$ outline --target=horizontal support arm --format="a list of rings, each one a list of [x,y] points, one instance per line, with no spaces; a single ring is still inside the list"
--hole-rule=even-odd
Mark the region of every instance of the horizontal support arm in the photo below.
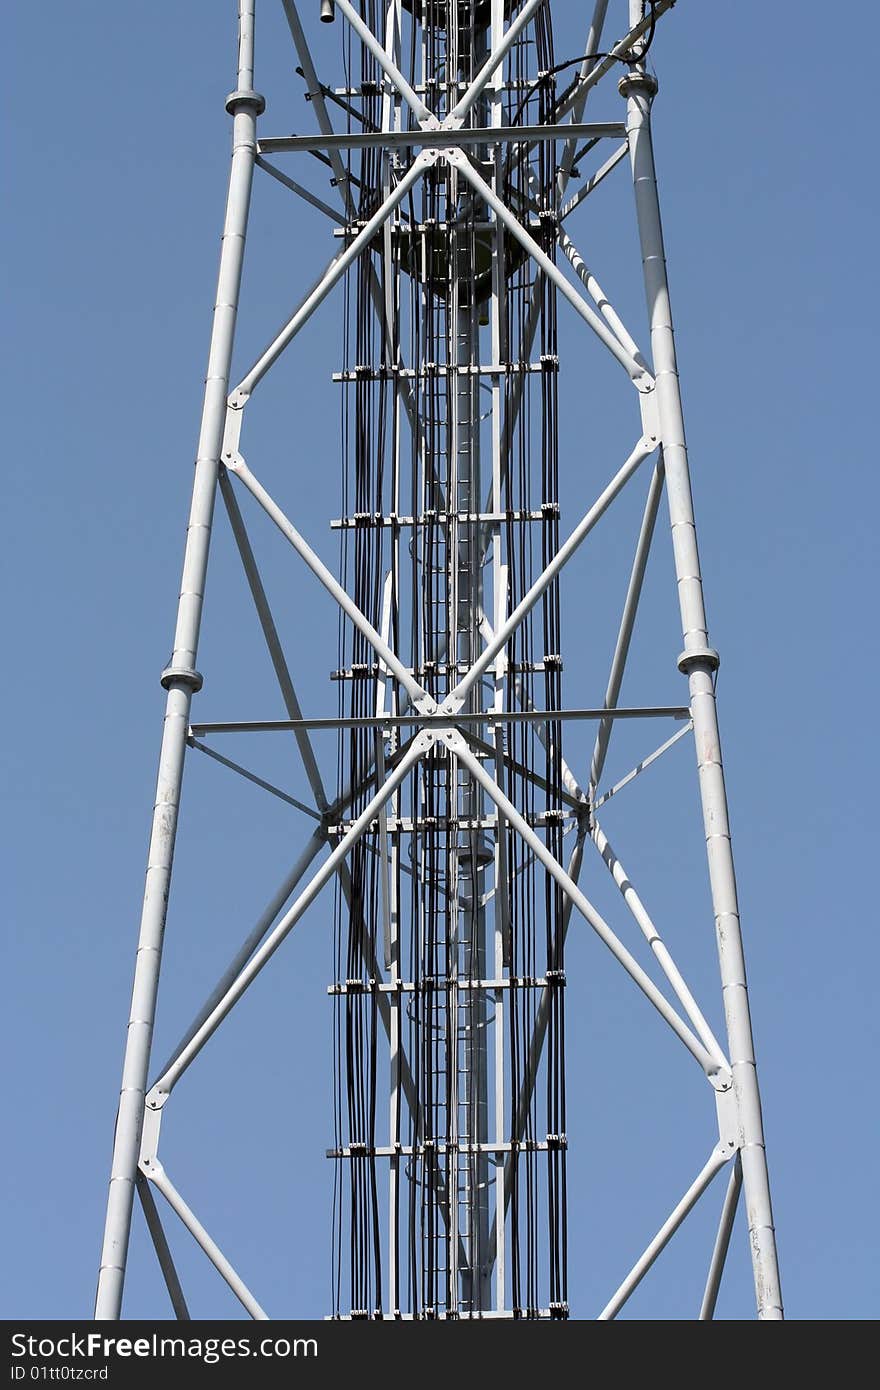
[[[395,728],[414,725],[429,728],[433,726],[447,728],[450,722],[447,714],[414,714],[392,715],[383,714],[372,716],[306,718],[299,720],[284,720],[217,722],[192,724],[189,730],[191,738],[223,733],[280,732],[296,728],[335,730],[340,728],[381,727]],[[512,723],[531,723],[546,724],[562,721],[638,720],[660,718],[689,719],[690,712],[687,706],[650,706],[646,707],[621,707],[610,711],[604,707],[588,709],[481,711],[457,711],[454,722],[461,725],[484,724],[496,726]]]
[[[494,127],[476,127],[464,129],[381,131],[354,131],[346,133],[277,136],[261,138],[258,145],[260,155],[288,152],[309,152],[336,149],[344,150],[365,148],[398,149],[448,149],[469,146],[494,145],[512,142],[522,145],[554,141],[626,138],[626,125],[617,121],[573,125],[564,123],[532,126]],[[621,149],[624,156],[629,150],[625,143]],[[269,165],[268,172],[277,172]],[[297,185],[294,191],[303,192]]]

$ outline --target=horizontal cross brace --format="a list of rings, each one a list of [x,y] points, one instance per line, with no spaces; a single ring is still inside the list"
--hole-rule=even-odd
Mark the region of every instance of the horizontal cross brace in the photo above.
[[[500,1154],[514,1152],[542,1152],[565,1149],[567,1145],[566,1135],[557,1135],[541,1141],[528,1140],[482,1143],[463,1141],[457,1143],[448,1140],[412,1145],[354,1145],[326,1151],[326,1157],[334,1159],[390,1157],[455,1154]]]
[[[504,363],[470,364],[426,363],[418,368],[407,368],[391,364],[375,366],[365,364],[346,371],[332,373],[332,380],[337,383],[350,383],[399,379],[432,380],[439,377],[485,376],[489,377],[524,374],[538,374],[559,371],[559,359],[554,355],[548,355],[537,362],[521,363],[514,362]]]
[[[477,723],[495,725],[526,722],[551,723],[562,720],[644,719],[667,718],[682,720],[690,718],[690,709],[685,706],[653,706],[649,707],[551,710],[457,712],[452,718],[449,714],[428,715],[416,714],[264,721],[220,722],[195,724],[190,727],[190,736],[197,737],[221,733],[272,732],[292,730],[297,728],[328,729],[367,727],[385,728],[408,726],[428,727],[435,725],[447,728],[450,724]]]
[[[626,135],[625,124],[618,122],[585,124],[564,123],[551,125],[475,128],[337,133],[331,134],[295,135],[262,138],[258,144],[258,153],[262,155],[283,152],[308,152],[332,149],[349,149],[375,147],[388,148],[452,148],[470,145],[495,145],[501,143],[532,143],[558,140],[615,138],[620,139]]]
[[[434,525],[446,525],[453,521],[460,525],[477,524],[500,524],[508,522],[551,520],[559,517],[559,507],[557,503],[546,503],[539,509],[503,512],[485,512],[477,513],[434,511],[417,516],[392,514],[364,513],[330,521],[331,529],[407,528]]]
[[[564,986],[566,982],[564,972],[556,972],[555,978],[525,976],[478,980],[468,979],[426,978],[416,982],[399,980],[389,983],[382,983],[376,980],[364,981],[357,980],[334,984],[327,987],[328,995],[366,994],[379,993],[388,994],[411,993],[442,993],[451,988],[461,991],[494,991],[506,989],[519,989],[544,988],[548,986]]]
[[[432,95],[438,93],[465,92],[471,83],[461,79],[443,79],[429,75],[424,81],[412,83],[412,90],[421,95]],[[370,99],[382,94],[382,85],[377,82],[366,80],[356,86],[338,86],[324,90],[324,95],[329,95],[331,91],[334,96],[362,99]],[[546,80],[546,74],[533,77],[514,78],[506,76],[502,84],[502,91],[536,91]],[[306,100],[313,99],[307,95]]]
[[[349,1314],[338,1314],[325,1320],[330,1321],[381,1320],[398,1321],[426,1321],[507,1320],[565,1320],[568,1316],[567,1304],[556,1308],[532,1308],[518,1307],[512,1310],[483,1310],[476,1312],[426,1308],[417,1313],[403,1313],[393,1310],[383,1314],[379,1311],[354,1310]],[[440,1266],[435,1266],[437,1274],[444,1272]]]
[[[468,833],[481,829],[494,832],[498,827],[497,815],[489,815],[478,820],[431,816],[415,818],[409,817],[378,817],[369,827],[370,832],[381,825],[383,831],[392,834],[409,834],[434,830],[445,831],[449,833]],[[547,811],[533,813],[524,817],[529,825],[536,826],[563,824],[573,816],[574,812],[560,809],[552,809]],[[346,820],[333,824],[327,824],[327,833],[333,835],[343,834],[349,830],[354,820]]]
[[[369,680],[384,677],[388,673],[377,663],[364,663],[332,671],[329,678],[333,681],[356,680]],[[449,663],[435,662],[426,662],[418,668],[405,668],[418,679],[424,680],[430,676],[445,675],[465,675],[470,668],[466,662]],[[564,670],[561,658],[557,655],[548,654],[541,662],[509,662],[505,669],[508,674],[538,674],[550,669],[560,671]],[[445,609],[448,605],[448,596],[444,594],[432,602],[438,608]]]

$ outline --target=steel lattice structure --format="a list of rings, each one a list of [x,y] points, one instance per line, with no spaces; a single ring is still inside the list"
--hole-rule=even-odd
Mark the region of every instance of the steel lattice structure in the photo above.
[[[175,1085],[322,890],[335,894],[331,1006],[334,1011],[334,1317],[568,1318],[566,1199],[570,1157],[566,1132],[565,1005],[579,985],[565,974],[565,940],[572,917],[584,919],[659,1018],[692,1057],[711,1095],[718,1137],[697,1176],[598,1316],[614,1318],[717,1173],[729,1174],[699,1317],[712,1318],[741,1187],[745,1198],[759,1318],[783,1317],[716,713],[715,670],[703,602],[652,145],[651,105],[658,86],[645,61],[656,28],[674,0],[595,2],[576,63],[558,60],[549,0],[316,0],[280,0],[318,130],[312,135],[257,137],[265,102],[254,88],[254,0],[239,0],[238,82],[227,103],[235,135],[205,396],[173,654],[162,676],[167,705],[96,1308],[98,1319],[119,1318],[134,1197],[138,1192],[177,1317],[188,1312],[153,1196],[157,1188],[254,1319],[265,1311],[172,1183],[158,1156],[160,1121]],[[222,733],[284,728],[296,740],[313,797],[317,829],[159,1076],[149,1076],[150,1052],[185,755]],[[694,737],[728,1036],[718,1040],[601,827],[602,775],[616,722],[683,720],[637,771],[689,733]],[[326,565],[245,460],[243,426],[256,388],[338,284],[344,297],[339,390],[343,393],[338,567]],[[237,383],[230,373],[252,183],[257,167],[334,220],[341,245],[320,279]],[[287,720],[195,724],[190,712],[216,496],[226,511],[286,709]],[[601,704],[564,700],[560,583],[566,565],[637,474],[648,474],[644,510]],[[575,528],[561,527],[558,315],[574,312],[592,356],[627,374],[634,412],[619,464],[591,496],[579,482]],[[337,711],[304,717],[239,498],[266,514],[339,608]],[[678,591],[688,703],[622,708],[619,699],[662,496],[666,495]],[[571,239],[569,220],[629,158],[651,338],[641,350]],[[579,886],[583,861],[595,849],[650,949],[662,990]],[[339,207],[330,207],[273,161],[303,151],[330,167]],[[319,20],[336,22],[344,82],[319,81],[310,38]],[[570,768],[562,749],[573,720],[596,728],[589,767]],[[618,121],[586,122],[587,101],[601,83],[618,87],[624,108]],[[337,730],[335,789],[319,765],[310,730]],[[602,39],[616,18],[622,38]]]

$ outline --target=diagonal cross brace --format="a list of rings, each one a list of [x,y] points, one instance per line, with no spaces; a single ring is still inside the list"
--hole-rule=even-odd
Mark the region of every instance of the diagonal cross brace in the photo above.
[[[252,473],[241,455],[226,460],[226,466],[242,483],[263,508],[278,528],[374,649],[379,657],[407,692],[416,708],[423,713],[434,713],[437,705],[414,678],[329,570],[315,553]]]
[[[697,1061],[711,1080],[720,1072],[719,1062],[709,1053],[597,911],[572,880],[563,867],[473,754],[463,736],[456,730],[449,730],[443,736],[446,744],[495,803],[507,822],[519,833],[573,904],[669,1025],[675,1034]]]

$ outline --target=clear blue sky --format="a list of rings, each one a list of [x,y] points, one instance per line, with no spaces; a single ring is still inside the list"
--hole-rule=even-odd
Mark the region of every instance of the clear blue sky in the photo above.
[[[7,16],[4,415],[6,998],[5,1248],[0,1315],[75,1318],[91,1313],[163,703],[158,677],[170,647],[225,187],[234,30],[233,0],[142,6],[88,3],[15,6]],[[798,1320],[876,1317],[876,1125],[872,1063],[876,1042],[876,678],[876,386],[870,348],[876,316],[877,196],[869,152],[876,115],[872,80],[852,25],[831,25],[826,6],[679,3],[657,37],[656,142],[712,637],[722,656],[719,695],[787,1313]],[[329,899],[304,924],[175,1096],[162,1146],[170,1173],[275,1316],[322,1316],[329,1306],[330,976]],[[713,1141],[711,1109],[689,1069],[583,930],[569,958],[571,1031],[572,1299],[576,1316],[592,1317],[701,1164]],[[300,819],[193,754],[171,908],[157,1052],[165,1052],[302,841]],[[335,554],[327,520],[338,513],[338,399],[328,377],[339,362],[341,300],[335,299],[264,390],[265,410],[249,426],[249,456],[324,555]],[[692,755],[676,750],[606,822],[627,865],[719,1018]],[[326,223],[265,178],[257,189],[238,362],[260,346],[331,252]],[[281,712],[225,529],[218,528],[200,665],[207,678],[196,717],[278,717]],[[598,351],[565,319],[562,476],[606,477],[633,434]],[[571,571],[565,592],[571,703],[599,703],[626,558],[612,541],[634,533],[636,510]],[[334,643],[332,611],[266,528],[254,521],[282,631],[316,666],[301,692],[309,710],[327,709]],[[672,575],[665,516],[627,698],[680,701]],[[580,225],[597,273],[642,338],[644,322],[625,165],[601,215]],[[688,1318],[696,1307],[720,1189],[632,1300],[632,1316]],[[276,4],[265,0],[256,85],[271,97],[264,133],[306,129],[307,117]],[[183,1234],[172,1235],[194,1314],[237,1313],[237,1307]],[[136,1226],[128,1312],[165,1317],[166,1298],[140,1226]],[[749,1261],[741,1225],[718,1316],[750,1316]],[[303,780],[284,742],[235,748],[296,794]],[[608,770],[622,773],[639,747],[622,739]],[[611,86],[593,111],[620,118]],[[316,162],[307,172],[314,190],[331,197]]]

